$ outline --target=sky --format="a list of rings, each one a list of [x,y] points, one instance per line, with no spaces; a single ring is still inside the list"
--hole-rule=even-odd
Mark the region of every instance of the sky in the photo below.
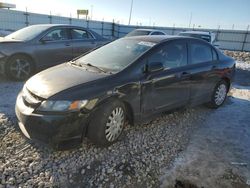
[[[250,25],[250,0],[142,0],[133,0],[133,7],[131,21],[131,25],[164,26],[189,27],[213,28],[217,28],[236,29],[247,29],[248,25]],[[27,8],[29,12],[34,12],[46,14],[51,14],[56,15],[77,17],[76,10],[79,9],[88,9],[90,13],[88,16],[94,20],[115,21],[127,25],[129,21],[129,14],[132,0],[56,0],[0,0],[1,2],[12,3],[16,4],[16,10],[21,10],[23,11]]]

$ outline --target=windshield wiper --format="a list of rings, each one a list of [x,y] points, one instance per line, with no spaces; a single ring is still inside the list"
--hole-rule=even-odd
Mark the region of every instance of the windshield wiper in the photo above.
[[[74,61],[70,61],[69,64],[81,67],[82,67],[84,66],[80,63],[78,63]]]
[[[78,63],[75,61],[70,61],[69,63],[76,66],[82,67],[86,67],[87,66],[92,67],[100,71],[105,73],[109,73],[112,74],[112,72],[108,72],[101,68],[97,66],[91,65],[93,64],[88,63],[84,64],[86,63]]]
[[[89,63],[86,64],[83,64],[94,68],[95,68],[101,71],[102,72],[106,73],[108,72],[103,69],[97,66],[93,65]]]

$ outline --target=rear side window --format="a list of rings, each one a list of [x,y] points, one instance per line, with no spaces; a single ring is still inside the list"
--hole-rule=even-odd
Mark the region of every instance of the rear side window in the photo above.
[[[184,42],[172,42],[172,43],[164,45],[158,49],[152,54],[150,56],[148,59],[149,63],[159,63],[159,62],[163,64],[164,68],[168,69],[171,68],[176,68],[178,67],[187,65],[187,52],[186,43]]]
[[[212,61],[213,59],[213,57],[211,47],[205,44],[199,43],[191,43],[190,46],[190,50],[191,64],[196,64],[206,62]]]
[[[72,39],[93,39],[93,37],[88,31],[79,29],[72,29],[71,32]]]

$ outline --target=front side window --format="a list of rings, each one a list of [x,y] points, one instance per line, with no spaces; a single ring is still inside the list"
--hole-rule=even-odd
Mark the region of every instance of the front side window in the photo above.
[[[199,43],[192,43],[191,42],[190,47],[191,64],[196,64],[206,62],[212,61],[213,59],[211,47],[205,44]]]
[[[78,29],[72,29],[71,32],[72,39],[93,39],[93,36],[88,32],[84,30]]]
[[[59,28],[61,29],[56,29],[48,33],[44,38],[45,39],[48,41],[56,41],[65,40],[69,40],[68,33],[67,34],[67,29],[63,28]]]
[[[153,63],[162,63],[165,69],[174,68],[187,65],[187,50],[186,43],[184,42],[172,42],[172,43],[165,45],[159,49],[158,49],[148,58],[148,62],[152,64]]]

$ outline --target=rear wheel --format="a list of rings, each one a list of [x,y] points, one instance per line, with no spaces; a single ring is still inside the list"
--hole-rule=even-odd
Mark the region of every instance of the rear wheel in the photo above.
[[[106,103],[102,106],[101,106],[96,110],[91,118],[90,123],[88,129],[87,136],[90,140],[96,144],[104,146],[107,146],[111,144],[117,140],[121,134],[125,125],[126,115],[125,107],[123,103],[119,101],[116,101],[118,100],[107,103]]]
[[[34,64],[32,60],[28,56],[22,55],[16,55],[12,57],[11,57],[7,63],[6,66],[6,72],[8,77],[12,79],[21,81],[25,80],[31,76],[34,70]]]
[[[226,81],[223,80],[218,83],[217,84],[214,90],[211,100],[208,104],[208,107],[214,108],[218,108],[219,107],[223,104],[226,99],[228,91],[228,83],[227,85]]]

